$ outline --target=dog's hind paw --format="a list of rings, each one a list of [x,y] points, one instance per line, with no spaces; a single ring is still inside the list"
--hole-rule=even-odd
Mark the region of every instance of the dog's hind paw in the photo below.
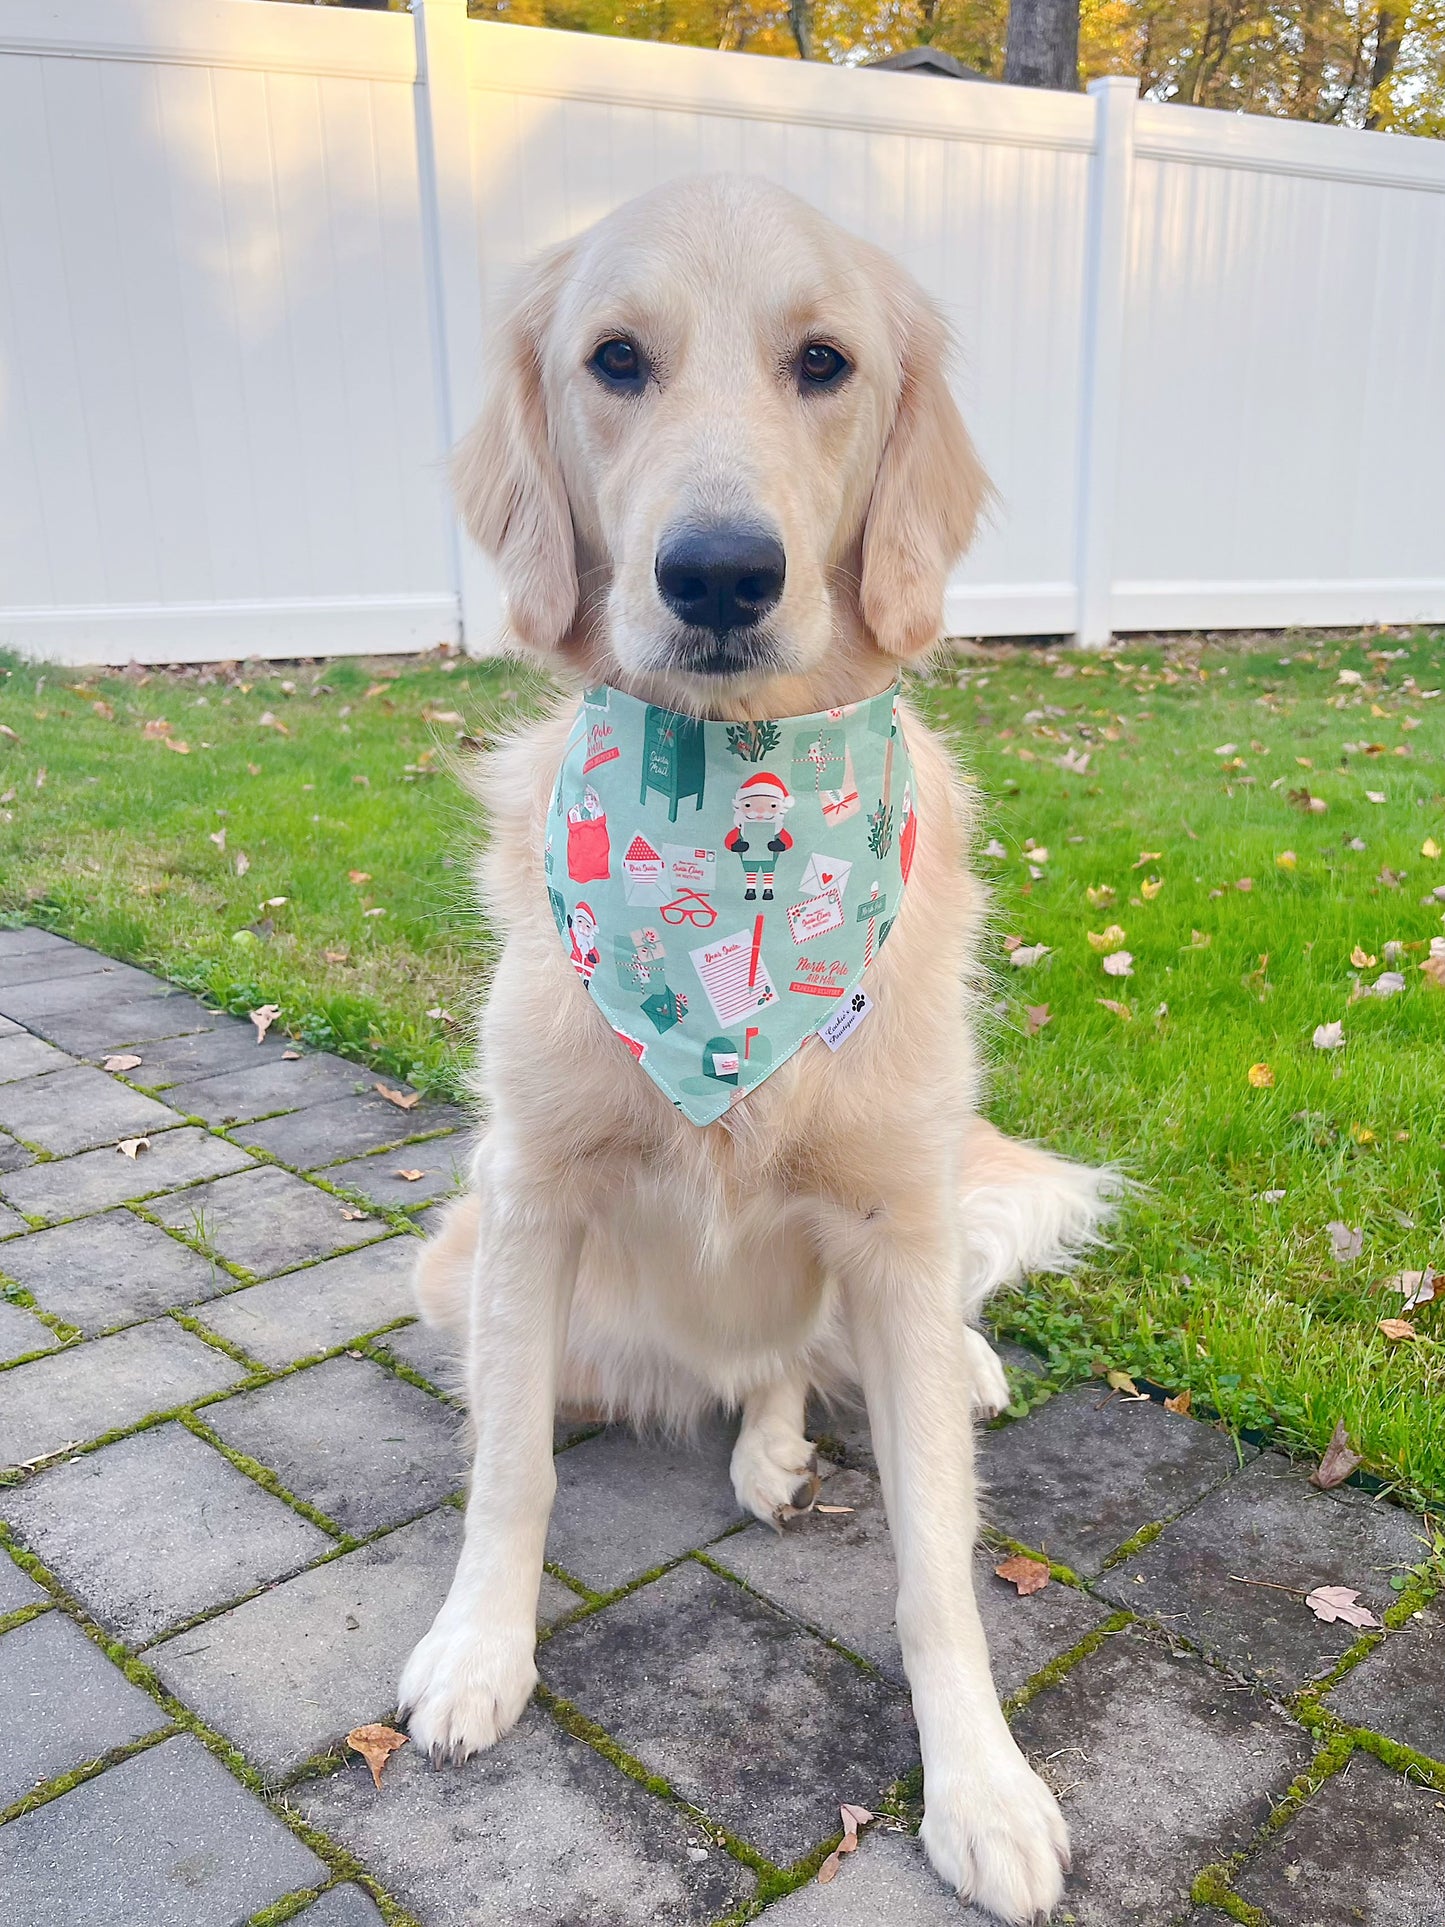
[[[973,1903],[1013,1926],[1046,1920],[1063,1895],[1063,1877],[1069,1866],[1068,1832],[1053,1794],[1010,1742],[1007,1752],[946,1778],[925,1772],[925,1817],[919,1834],[931,1864],[962,1900]]]
[[[1011,1401],[1011,1394],[1003,1365],[981,1332],[968,1325],[964,1333],[969,1379],[970,1402],[974,1417],[981,1423],[987,1423],[1007,1408]]]
[[[429,1755],[434,1766],[459,1762],[494,1743],[516,1723],[537,1683],[532,1631],[511,1638],[492,1627],[479,1632],[474,1622],[448,1621],[445,1606],[430,1630],[413,1651],[403,1671],[399,1689],[400,1714],[416,1747]]]
[[[739,1506],[778,1530],[796,1511],[809,1509],[819,1490],[818,1459],[812,1444],[800,1435],[771,1421],[743,1427],[731,1458],[730,1475]]]

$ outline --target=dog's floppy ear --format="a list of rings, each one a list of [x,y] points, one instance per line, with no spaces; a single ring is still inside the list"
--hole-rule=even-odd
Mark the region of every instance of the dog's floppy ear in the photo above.
[[[480,420],[454,451],[451,474],[460,514],[472,537],[498,564],[507,596],[510,624],[521,641],[541,651],[557,647],[571,627],[577,606],[578,586],[573,523],[562,472],[550,436],[542,377],[544,343],[572,250],[563,247],[544,257],[532,270],[501,330],[502,362]]]
[[[949,337],[940,315],[919,289],[899,288],[895,325],[899,338],[901,387],[892,427],[884,449],[865,524],[862,549],[861,606],[865,622],[881,648],[898,657],[910,657],[935,643],[942,629],[944,591],[951,566],[970,544],[980,512],[992,491],[950,391],[945,371]]]

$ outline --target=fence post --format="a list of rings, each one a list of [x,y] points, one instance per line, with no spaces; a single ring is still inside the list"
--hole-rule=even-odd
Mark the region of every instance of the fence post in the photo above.
[[[1137,78],[1112,76],[1094,80],[1087,91],[1095,100],[1095,144],[1090,172],[1085,257],[1079,465],[1077,580],[1078,590],[1077,643],[1090,649],[1105,646],[1112,634],[1112,596],[1115,561],[1115,526],[1127,273],[1128,223],[1134,159]]]
[[[443,460],[479,412],[481,397],[482,294],[471,162],[466,0],[412,0],[417,58],[416,116],[422,223],[431,293],[440,446]],[[456,517],[451,515],[451,547],[460,614],[460,641],[473,654],[495,649],[500,631],[500,596],[492,570]]]

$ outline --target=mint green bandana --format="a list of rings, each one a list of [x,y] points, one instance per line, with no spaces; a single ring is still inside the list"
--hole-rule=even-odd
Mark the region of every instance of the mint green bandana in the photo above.
[[[893,925],[912,862],[918,824],[913,770],[899,729],[897,685],[868,701],[808,716],[742,723],[703,721],[644,703],[609,685],[585,692],[552,795],[546,835],[546,875],[554,918],[578,975],[611,1025],[647,1073],[694,1124],[711,1123],[791,1056],[816,1031],[835,1050],[871,1009],[859,980]]]

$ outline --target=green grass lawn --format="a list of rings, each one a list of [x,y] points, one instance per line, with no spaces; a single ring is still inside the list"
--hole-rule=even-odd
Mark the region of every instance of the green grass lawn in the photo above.
[[[980,867],[995,889],[991,1116],[1080,1157],[1113,1159],[1140,1182],[1111,1248],[1071,1280],[1039,1280],[1000,1301],[999,1324],[1047,1353],[1056,1377],[1119,1366],[1308,1451],[1344,1419],[1370,1470],[1418,1502],[1445,1503],[1445,1307],[1414,1311],[1415,1340],[1390,1340],[1377,1323],[1402,1311],[1386,1275],[1441,1265],[1445,986],[1423,970],[1445,909],[1445,770],[1445,642],[1445,635],[1134,644],[1101,658],[1007,647],[967,653],[917,689],[986,796]],[[475,822],[451,764],[543,693],[525,670],[429,659],[93,676],[0,660],[0,918],[35,921],[166,974],[236,1011],[275,1001],[293,1033],[452,1095],[459,1090],[466,1009],[488,948],[468,895]],[[1389,998],[1351,996],[1393,965],[1406,987]],[[1331,1221],[1362,1234],[1359,1255],[1335,1257]],[[1050,948],[1026,970],[1010,964],[1011,940]],[[1342,1022],[1343,1048],[1315,1048],[1316,1027]],[[1132,975],[1106,975],[1105,954],[1129,952]]]

